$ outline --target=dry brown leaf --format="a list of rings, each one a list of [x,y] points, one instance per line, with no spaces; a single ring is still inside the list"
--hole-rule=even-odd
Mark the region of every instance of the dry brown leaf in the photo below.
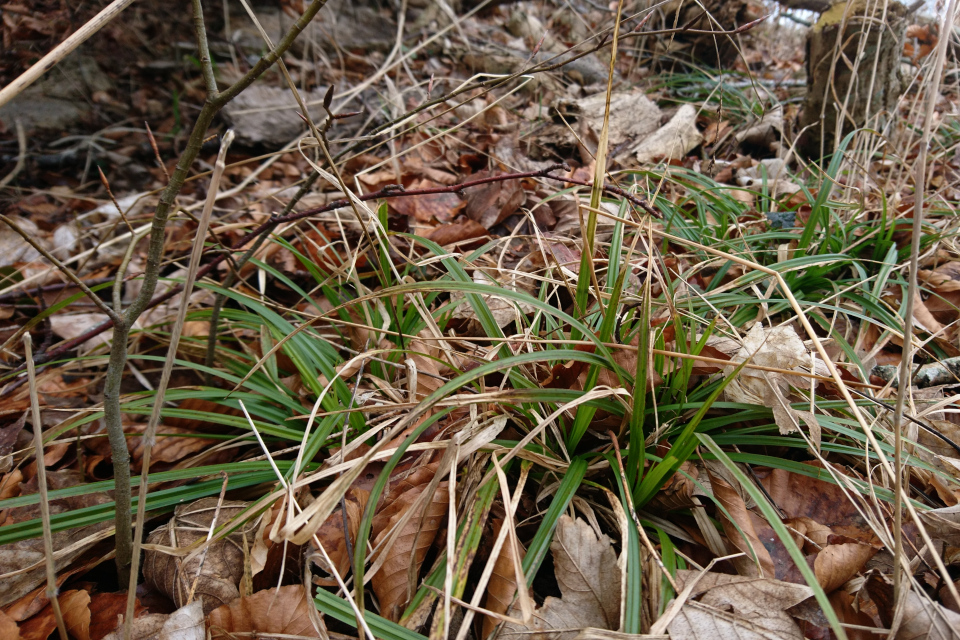
[[[487,229],[477,222],[468,218],[465,222],[443,225],[430,232],[427,237],[431,240],[442,246],[482,237],[488,234]]]
[[[487,587],[484,608],[495,613],[504,614],[509,610],[517,591],[516,573],[514,559],[508,543],[505,543],[495,561]],[[482,625],[482,638],[487,638],[501,621],[497,618],[485,616]],[[492,532],[493,540],[497,537],[503,524],[503,520],[499,518],[493,521]],[[521,561],[524,551],[521,546]]]
[[[0,606],[7,606],[22,598],[46,582],[42,537],[0,546],[0,574],[13,574],[0,582]],[[53,533],[53,547],[55,551],[71,548],[69,552],[57,556],[54,565],[58,576],[70,566],[74,560],[99,540],[110,525],[109,521],[97,524]],[[111,498],[105,493],[96,493],[53,500],[49,503],[51,515],[111,502]],[[79,481],[79,474],[71,471],[47,472],[48,489],[54,490],[76,485]],[[6,515],[8,524],[40,518],[39,504],[9,509]],[[21,495],[36,493],[36,477],[29,482],[20,484]]]
[[[443,523],[448,508],[449,496],[447,482],[441,482],[425,505],[414,510],[397,535],[393,530],[413,508],[418,498],[427,488],[437,470],[437,462],[419,468],[406,478],[391,486],[389,496],[384,499],[384,506],[374,516],[371,532],[374,547],[381,545],[390,537],[395,535],[391,544],[375,554],[374,560],[382,560],[382,567],[371,577],[371,583],[380,605],[381,616],[393,621],[398,621],[412,594],[408,578],[409,573],[417,575],[425,557]]]
[[[238,585],[244,572],[244,537],[248,549],[252,543],[258,522],[248,521],[233,533],[212,543],[204,554],[194,554],[186,558],[155,550],[146,550],[143,571],[146,584],[167,596],[178,606],[184,605],[196,580],[195,598],[203,600],[204,611],[210,611],[240,596]],[[146,544],[182,549],[206,538],[215,514],[218,498],[211,497],[199,500],[191,504],[178,506],[173,517],[167,524],[150,533]],[[216,524],[222,525],[245,509],[248,503],[237,501],[223,501]]]
[[[902,606],[902,616],[895,640],[957,640],[960,636],[960,615],[922,597],[913,591],[909,591]],[[877,573],[872,573],[868,578],[865,585],[871,599],[875,602],[883,624],[889,628],[893,621],[893,616],[896,609],[893,597],[893,586]]]
[[[714,496],[726,510],[726,514],[719,514],[726,537],[736,549],[746,554],[744,561],[735,563],[741,575],[755,576],[760,575],[757,566],[765,577],[771,578],[775,577],[774,563],[768,551],[761,542],[755,530],[743,497],[717,469],[712,469],[708,464],[707,468]],[[757,562],[752,561],[755,555]]]
[[[454,218],[465,205],[457,193],[443,193],[413,196],[402,198],[396,198],[389,201],[390,207],[402,215],[411,216],[421,222],[431,222],[435,219],[443,222],[447,222]],[[421,179],[410,184],[407,190],[428,189],[444,186],[428,179]]]
[[[65,626],[70,636],[78,640],[90,640],[89,630],[91,613],[89,609],[90,595],[86,590],[70,590],[62,593],[58,596],[58,601]],[[40,612],[20,625],[20,637],[24,640],[45,640],[56,628],[56,621],[52,606],[48,603]]]
[[[500,634],[523,634],[531,640],[571,640],[577,636],[577,630],[589,627],[610,630],[618,630],[620,623],[621,584],[619,566],[609,538],[603,535],[598,539],[592,528],[585,521],[564,515],[560,518],[551,549],[554,560],[556,578],[562,594],[561,598],[547,597],[543,605],[534,611],[533,619],[528,626],[507,622]],[[522,617],[516,605],[511,611],[512,617]]]
[[[127,595],[126,591],[116,593],[96,593],[92,594],[89,606],[91,617],[89,625],[89,640],[101,640],[117,628],[121,616],[125,614]],[[135,618],[144,610],[138,598],[135,602]]]
[[[851,541],[838,544],[830,544],[825,547],[817,554],[813,564],[814,572],[819,583],[827,594],[839,588],[852,578],[857,575],[866,563],[877,553],[878,549],[870,545],[856,541]]]
[[[691,599],[685,603],[677,616],[668,626],[671,637],[710,640],[802,640],[803,636],[798,625],[785,610],[802,602],[813,595],[810,587],[763,578],[754,578],[713,573],[707,573],[700,578],[691,594]],[[680,570],[676,577],[679,584],[683,585],[699,576],[699,572]]]
[[[754,470],[772,500],[783,512],[786,518],[806,517],[829,527],[836,534],[872,543],[875,536],[867,523],[840,488],[833,483],[780,469],[766,469],[758,468]],[[818,471],[826,477],[828,472],[815,465],[809,465],[814,473]],[[843,468],[833,465],[837,473],[844,473]]]
[[[306,638],[321,638],[311,621],[308,608],[314,606],[308,598],[302,585],[291,585],[261,591],[249,596],[238,599],[211,612],[207,617],[207,625],[213,638],[232,638],[234,634],[284,634]]]
[[[346,512],[347,536],[344,535],[343,512],[339,508],[334,511],[317,531],[316,535],[337,571],[341,577],[346,576],[352,563],[352,557],[348,554],[347,537],[351,549],[354,548],[363,513],[369,497],[369,492],[362,489],[352,488],[345,495],[344,505]],[[334,579],[326,580],[315,576],[315,583],[327,586],[334,586],[338,584]],[[332,575],[330,567],[320,566]],[[322,558],[316,558],[315,562],[321,563]],[[315,547],[315,542],[311,541],[311,545]]]
[[[0,611],[0,638],[4,638],[6,640],[20,640],[21,638],[17,623],[11,618],[4,613]]]
[[[512,214],[524,203],[526,196],[519,180],[507,180],[509,181],[491,182],[468,190],[465,213],[469,218],[476,221],[486,229],[490,229]],[[472,177],[476,180],[491,176],[490,172],[479,172]]]

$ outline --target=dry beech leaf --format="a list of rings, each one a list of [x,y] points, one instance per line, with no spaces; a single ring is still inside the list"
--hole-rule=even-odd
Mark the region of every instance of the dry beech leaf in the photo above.
[[[484,608],[495,613],[505,614],[513,603],[517,590],[515,565],[508,540],[506,541],[495,561],[487,587]],[[501,621],[497,618],[485,616],[483,620],[481,638],[487,638]],[[493,521],[492,539],[496,539],[503,524],[503,520],[499,518]],[[523,547],[521,545],[521,561],[524,553]]]
[[[830,544],[825,547],[817,554],[813,564],[814,572],[819,583],[827,594],[839,588],[852,578],[857,575],[866,563],[877,553],[878,549],[870,545],[856,541],[850,541],[837,544]]]
[[[500,635],[522,634],[530,640],[571,640],[576,637],[579,629],[592,628],[615,630],[620,626],[621,573],[610,539],[604,534],[598,539],[592,528],[580,518],[574,519],[564,515],[560,518],[551,549],[554,560],[556,578],[562,594],[561,598],[547,597],[543,605],[535,610],[529,626],[506,622]],[[515,605],[509,614],[514,617],[523,616]]]
[[[127,592],[119,592],[115,593],[92,593],[89,609],[91,616],[89,627],[89,640],[100,640],[118,628],[120,616],[125,615]],[[135,619],[144,608],[137,599],[135,603]]]
[[[802,602],[814,594],[809,587],[765,578],[755,578],[714,573],[708,573],[699,578],[690,598],[667,628],[672,638],[712,640],[803,640],[803,635],[798,625],[785,610]],[[677,582],[683,585],[699,576],[699,571],[677,571]]]
[[[762,574],[770,579],[776,575],[773,560],[768,551],[761,542],[755,530],[743,497],[719,471],[708,465],[707,470],[709,475],[714,496],[726,510],[726,514],[719,514],[726,537],[736,549],[745,553],[746,557],[738,560],[735,564],[740,575],[756,576]],[[755,554],[757,561],[752,560]]]
[[[371,578],[371,583],[380,605],[381,615],[391,621],[398,621],[412,594],[408,578],[411,571],[416,575],[444,520],[448,509],[449,495],[446,482],[441,482],[425,506],[415,509],[390,545],[377,553],[373,559],[378,560],[383,557],[382,565]],[[390,488],[389,499],[373,518],[371,534],[375,548],[395,534],[393,528],[410,512],[418,498],[427,488],[437,471],[438,463],[421,466],[409,476]]]
[[[342,510],[338,508],[332,513],[318,530],[315,535],[320,542],[340,576],[345,578],[351,566],[352,558],[348,553],[346,541],[348,536],[350,543],[350,548],[354,548],[358,531],[369,496],[369,492],[362,489],[350,488],[345,496],[344,505],[346,512],[347,536],[344,535],[344,518]],[[325,586],[335,586],[339,584],[333,578],[327,580],[314,576],[315,583]],[[314,562],[318,563],[327,573],[333,575],[330,567],[324,566],[322,555],[314,557]],[[312,539],[310,544],[315,547],[316,543]]]
[[[0,612],[0,638],[4,638],[6,640],[20,640],[21,638],[17,623],[11,618],[1,611]]]
[[[895,640],[957,640],[960,636],[960,615],[911,591],[907,595],[902,607],[902,616]],[[888,627],[892,624],[895,608],[892,585],[877,573],[872,573],[868,578],[865,585],[871,599],[875,602],[883,624]]]
[[[307,597],[303,585],[291,585],[261,591],[249,596],[238,599],[211,612],[207,617],[207,624],[213,638],[232,638],[244,634],[255,634],[255,638],[267,634],[283,634],[304,638],[321,638],[310,619],[309,608],[314,606]]]
[[[65,625],[72,636],[80,640],[89,640],[89,623],[90,613],[87,607],[90,601],[89,593],[82,590],[72,590],[61,593],[58,598]],[[46,640],[51,633],[56,629],[56,621],[52,606],[48,603],[41,611],[20,625],[20,637],[24,640]],[[85,611],[86,624],[84,624],[84,616],[83,611]]]
[[[0,582],[0,606],[6,606],[17,601],[46,582],[42,537],[0,546],[0,574],[14,574]],[[55,532],[52,537],[54,551],[58,551],[70,547],[72,551],[57,555],[54,565],[58,575],[69,567],[73,561],[101,538],[110,526],[109,521],[94,525]],[[110,502],[111,498],[105,493],[96,493],[53,500],[49,503],[51,515]],[[47,472],[48,489],[53,490],[79,485],[79,474],[71,471]],[[6,514],[8,524],[40,518],[39,505],[35,504],[8,510]],[[21,484],[21,495],[36,493],[36,477],[29,482]]]
[[[143,571],[146,584],[167,596],[178,606],[184,606],[196,579],[195,598],[203,600],[204,611],[208,612],[240,596],[238,588],[244,569],[244,537],[248,550],[255,535],[257,523],[248,521],[235,532],[210,544],[205,555],[194,553],[185,558],[154,550],[146,550]],[[187,505],[178,506],[173,517],[167,524],[151,532],[147,540],[148,544],[181,549],[207,538],[216,510],[218,499],[211,496]],[[248,503],[237,501],[223,501],[216,524],[222,525],[245,509]]]

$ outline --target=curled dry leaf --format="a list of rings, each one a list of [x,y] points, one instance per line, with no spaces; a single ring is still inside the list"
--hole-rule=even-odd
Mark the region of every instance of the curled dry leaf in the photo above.
[[[727,401],[766,406],[773,410],[775,421],[782,435],[798,431],[801,417],[809,427],[815,446],[819,447],[819,426],[814,416],[793,409],[790,405],[790,378],[783,374],[755,369],[746,368],[723,390]],[[791,371],[800,370],[805,365],[811,365],[809,353],[793,328],[787,324],[767,329],[757,322],[744,339],[740,348],[732,358],[732,362],[739,363],[749,360],[751,364]],[[725,375],[731,375],[736,367],[729,366],[725,368]]]
[[[810,587],[764,578],[755,578],[714,573],[707,573],[700,578],[687,601],[667,628],[672,638],[703,640],[802,640],[803,636],[798,625],[785,610],[802,602],[813,595]],[[675,578],[683,586],[699,576],[699,572],[680,570]]]
[[[852,578],[857,575],[867,562],[877,553],[878,549],[871,545],[839,536],[831,536],[831,539],[841,538],[845,541],[834,544],[829,544],[816,554],[813,565],[815,575],[819,583],[825,592],[829,593],[839,588]]]
[[[268,634],[282,634],[303,638],[321,638],[311,621],[309,611],[313,604],[307,597],[306,592],[302,585],[291,585],[261,591],[249,596],[237,599],[212,611],[207,617],[207,625],[212,638],[233,638],[241,634],[259,637]]]
[[[440,482],[433,494],[418,502],[419,497],[429,488],[430,482],[437,472],[438,462],[418,468],[406,478],[391,486],[389,496],[374,517],[371,532],[375,549],[392,540],[372,557],[375,562],[382,562],[380,568],[371,576],[371,583],[380,605],[381,615],[391,621],[398,621],[415,589],[415,585],[410,586],[408,576],[412,573],[417,576],[425,557],[444,521],[448,507],[449,497],[447,482]],[[395,531],[396,526],[401,526],[400,531]]]
[[[507,622],[501,634],[523,634],[531,640],[571,640],[577,636],[578,630],[589,627],[610,630],[617,630],[620,624],[621,582],[620,577],[621,571],[609,538],[603,535],[599,538],[585,521],[564,515],[560,518],[551,550],[554,560],[556,578],[562,594],[561,598],[547,597],[543,605],[535,610],[529,626]],[[522,617],[517,607],[510,610],[513,617]]]
[[[178,606],[184,606],[196,580],[194,598],[203,600],[204,611],[210,611],[240,596],[238,587],[244,571],[244,537],[247,549],[251,546],[258,523],[248,521],[230,535],[213,541],[204,553],[192,552],[183,557],[182,550],[206,539],[215,515],[218,499],[213,497],[177,507],[173,518],[165,525],[155,530],[148,536],[147,544],[179,550],[177,555],[159,550],[146,550],[143,571],[146,584],[167,596]],[[247,503],[238,501],[223,501],[215,527],[225,524],[247,507]]]
[[[760,575],[771,578],[775,576],[774,562],[768,551],[758,537],[745,502],[739,491],[739,485],[733,477],[728,478],[723,475],[720,469],[707,467],[713,494],[727,512],[719,514],[726,537],[736,549],[745,553],[747,558],[738,559],[735,564],[741,575],[755,576]],[[752,559],[756,556],[756,562]]]
[[[960,546],[960,505],[953,506],[919,512],[919,516],[923,520],[928,531],[933,538],[942,540],[952,546]]]

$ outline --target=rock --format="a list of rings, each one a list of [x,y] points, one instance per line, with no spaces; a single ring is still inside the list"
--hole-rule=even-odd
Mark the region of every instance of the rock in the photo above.
[[[307,129],[306,123],[297,115],[299,106],[288,88],[266,86],[262,84],[254,84],[240,94],[223,109],[223,115],[235,130],[238,140],[246,144],[262,145],[276,147],[285,145]],[[311,116],[318,125],[325,115],[321,105],[326,87],[305,93],[301,92],[302,99],[309,107]]]
[[[396,24],[394,12],[377,8],[376,3],[350,0],[330,0],[320,11],[315,19],[291,47],[291,53],[301,55],[307,42],[314,42],[328,52],[334,52],[338,49],[354,52],[389,51],[394,45],[396,38]],[[258,56],[266,50],[266,45],[259,31],[244,10],[232,14],[232,25],[231,41],[241,49],[243,54]],[[281,10],[277,2],[252,6],[261,26],[275,44],[296,20]]]
[[[632,150],[639,163],[647,163],[660,160],[677,159],[682,157],[698,146],[704,138],[697,129],[695,124],[697,112],[696,108],[686,103],[677,112],[669,122],[644,140]]]
[[[625,142],[643,140],[660,127],[661,111],[641,90],[635,89],[631,91],[615,92],[611,94],[609,121],[609,147],[614,148]],[[561,112],[578,113],[584,119],[598,137],[602,129],[606,98],[605,92],[600,92],[560,107]]]
[[[112,89],[111,80],[99,67],[92,56],[76,52],[49,72],[40,80],[26,89],[22,93],[0,108],[0,120],[11,129],[15,119],[19,119],[28,133],[37,130],[67,130],[91,114],[93,93],[108,92]]]

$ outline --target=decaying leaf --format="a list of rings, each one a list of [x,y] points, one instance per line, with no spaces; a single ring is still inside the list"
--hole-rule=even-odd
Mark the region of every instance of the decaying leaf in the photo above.
[[[723,390],[728,401],[765,406],[772,409],[781,434],[788,434],[799,430],[800,418],[809,426],[814,446],[819,447],[820,434],[817,420],[811,413],[795,410],[790,405],[790,380],[788,375],[756,369],[746,368]],[[767,330],[757,322],[744,339],[740,348],[732,358],[735,363],[743,362],[749,358],[751,364],[791,371],[800,370],[804,365],[810,366],[811,358],[802,341],[790,325],[782,325]],[[729,365],[725,370],[726,375],[731,375],[735,368]]]
[[[500,552],[495,561],[487,587],[484,608],[495,613],[505,614],[509,609],[517,592],[516,573],[514,559],[508,543],[503,545]],[[487,638],[494,630],[501,620],[486,615],[483,620],[481,638]],[[504,520],[499,519],[493,521],[492,533],[494,538],[498,536]]]
[[[0,606],[6,606],[26,595],[46,582],[43,545],[41,537],[0,546],[0,575],[4,576],[0,583]],[[67,550],[55,558],[55,568],[58,573],[70,565],[76,558],[98,541],[109,535],[110,522],[102,523],[53,533],[53,547],[55,551]],[[105,493],[93,493],[53,500],[49,503],[52,515],[112,501]],[[47,472],[48,487],[52,490],[79,484],[79,474],[69,471]],[[7,524],[40,518],[39,504],[9,509],[6,515]],[[36,476],[30,482],[21,484],[21,495],[36,493]]]
[[[610,630],[619,629],[621,593],[620,568],[609,538],[603,535],[598,539],[592,528],[585,521],[564,515],[560,518],[551,550],[554,559],[556,578],[562,594],[561,598],[547,597],[543,605],[535,610],[531,623],[527,626],[514,623],[506,623],[501,633],[517,634],[521,633],[532,640],[571,640],[577,636],[577,630],[589,627]],[[511,611],[511,617],[523,617],[516,605]]]
[[[713,494],[727,512],[720,517],[726,537],[736,549],[745,553],[744,561],[735,563],[741,575],[755,576],[762,575],[769,578],[775,577],[774,563],[769,553],[759,539],[747,510],[746,503],[738,490],[739,484],[732,476],[727,477],[723,470],[711,465],[707,465]]]
[[[707,573],[700,578],[687,601],[668,627],[671,638],[685,638],[711,640],[802,640],[803,636],[798,625],[785,610],[802,602],[814,594],[809,587],[765,578],[754,578],[714,573]],[[680,570],[676,576],[679,586],[699,577],[699,572]]]
[[[237,599],[212,611],[207,617],[207,623],[212,638],[232,638],[242,634],[285,634],[302,638],[321,638],[311,621],[308,610],[313,604],[307,597],[303,585],[291,585],[261,591],[249,596]]]
[[[211,497],[177,507],[173,518],[148,536],[147,544],[176,550],[176,555],[162,550],[148,549],[145,554],[143,569],[146,584],[167,596],[179,606],[185,605],[195,583],[194,599],[202,599],[204,611],[210,611],[239,597],[238,585],[243,575],[244,559],[244,538],[249,549],[255,534],[257,522],[247,522],[231,534],[210,544],[205,553],[190,553],[184,557],[184,549],[206,539],[216,513],[218,498]],[[215,526],[223,525],[246,508],[248,503],[236,501],[223,501]]]
[[[0,612],[0,637],[10,640],[20,640],[21,637],[19,631],[17,623],[11,618],[1,611]]]
[[[960,636],[960,615],[911,591],[902,604],[902,616],[896,637],[899,640],[957,640]],[[873,573],[868,577],[865,585],[871,599],[875,602],[883,624],[889,628],[893,621],[896,608],[893,596],[893,585],[877,573]]]
[[[202,604],[200,600],[195,600],[169,615],[160,629],[157,640],[206,640],[206,631],[204,623]]]
[[[383,565],[372,575],[371,584],[380,604],[381,616],[397,622],[415,590],[415,585],[409,585],[409,574],[418,575],[420,567],[444,520],[448,507],[449,495],[446,482],[440,482],[432,495],[425,496],[425,500],[418,500],[430,487],[430,482],[437,472],[438,463],[433,463],[419,468],[409,476],[390,487],[390,502],[378,511],[373,520],[371,532],[374,547],[386,545],[372,558]]]

